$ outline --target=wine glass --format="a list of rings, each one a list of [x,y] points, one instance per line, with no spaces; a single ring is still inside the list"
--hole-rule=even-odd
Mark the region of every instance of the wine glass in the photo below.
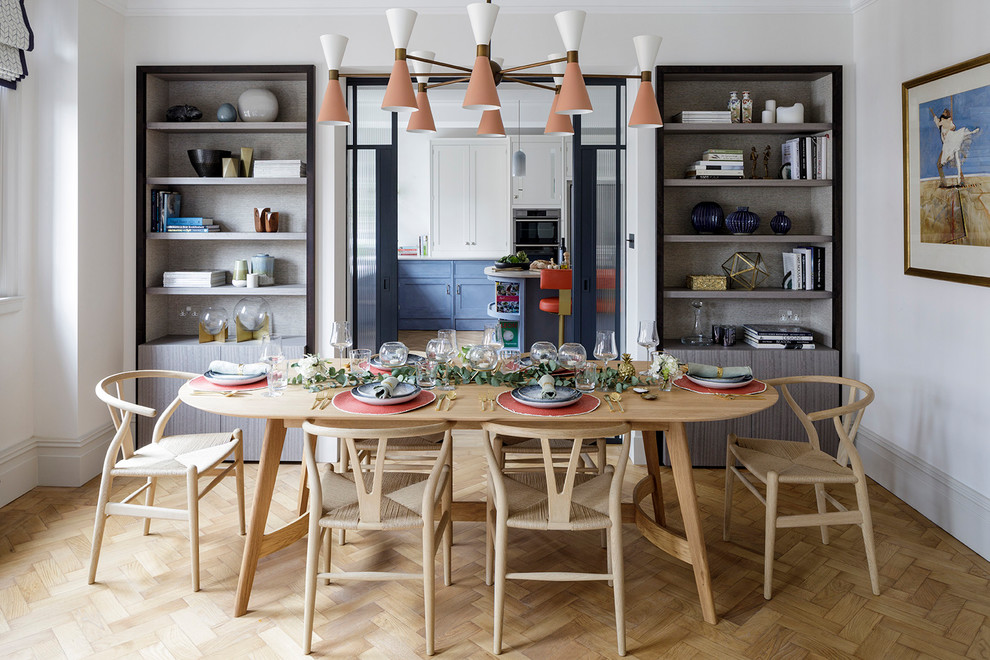
[[[267,380],[268,392],[262,395],[270,397],[276,397],[281,395],[287,383],[285,369],[281,364],[285,358],[282,345],[282,338],[278,335],[269,334],[262,339],[262,352],[260,358],[269,368]]]
[[[695,316],[694,321],[694,328],[692,334],[681,338],[681,343],[692,345],[710,345],[713,341],[702,331],[701,318],[703,303],[701,300],[695,300],[690,303],[694,309]]]
[[[639,345],[647,349],[648,362],[652,363],[652,355],[656,347],[659,343],[659,339],[655,321],[641,321],[639,324],[639,331],[637,341]],[[648,375],[649,368],[640,372],[640,375]]]
[[[448,338],[444,337],[440,337],[429,340],[426,347],[426,354],[429,359],[434,360],[439,364],[444,365],[443,379],[438,389],[442,391],[449,391],[455,389],[449,382],[448,366],[453,358],[455,352],[453,346]]]
[[[492,346],[498,351],[504,347],[504,342],[502,336],[500,324],[496,322],[494,323],[485,323],[482,344]]]
[[[456,335],[456,330],[452,329],[442,329],[438,331],[438,338],[447,339],[451,345],[451,360],[457,356],[459,348]]]
[[[616,343],[615,334],[614,330],[602,330],[596,332],[596,340],[593,352],[594,357],[603,362],[603,372],[607,365],[607,361],[618,358],[618,351]]]
[[[350,323],[347,321],[337,321],[332,323],[330,334],[330,342],[333,348],[341,353],[342,359],[344,355],[344,350],[352,346],[352,339]]]

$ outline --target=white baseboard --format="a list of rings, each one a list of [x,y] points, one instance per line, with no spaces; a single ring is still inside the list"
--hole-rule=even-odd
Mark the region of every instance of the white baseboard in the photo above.
[[[38,486],[55,486],[78,487],[100,474],[107,448],[114,434],[113,426],[108,425],[79,438],[29,438],[0,453],[0,507]]]
[[[983,557],[990,560],[990,498],[980,493],[866,428],[861,427],[857,436],[856,444],[868,475],[925,516]]]

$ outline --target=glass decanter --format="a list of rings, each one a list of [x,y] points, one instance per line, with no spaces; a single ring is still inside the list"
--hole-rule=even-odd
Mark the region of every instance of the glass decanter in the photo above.
[[[693,300],[690,305],[694,308],[695,319],[694,317],[694,326],[692,334],[682,337],[680,341],[684,344],[695,345],[709,345],[713,342],[702,329],[701,317],[703,304],[702,300]]]

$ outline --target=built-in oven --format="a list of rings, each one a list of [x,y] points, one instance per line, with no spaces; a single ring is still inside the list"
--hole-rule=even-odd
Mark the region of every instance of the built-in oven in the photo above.
[[[559,260],[559,254],[561,243],[561,213],[559,209],[513,209],[513,223],[514,245],[516,251],[525,251],[530,260],[545,259]]]

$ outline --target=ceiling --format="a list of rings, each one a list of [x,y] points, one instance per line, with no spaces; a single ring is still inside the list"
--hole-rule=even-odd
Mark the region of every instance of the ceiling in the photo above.
[[[363,0],[359,3],[349,0],[97,0],[124,15],[133,16],[205,15],[320,15],[343,14],[378,14],[391,7],[411,7],[422,13],[461,13],[470,0]],[[568,0],[555,3],[544,0],[498,0],[501,11],[508,13],[552,13],[565,9],[582,9],[602,13],[687,13],[694,14],[719,13],[812,14],[850,14],[877,0],[616,0],[605,8],[600,0]]]

